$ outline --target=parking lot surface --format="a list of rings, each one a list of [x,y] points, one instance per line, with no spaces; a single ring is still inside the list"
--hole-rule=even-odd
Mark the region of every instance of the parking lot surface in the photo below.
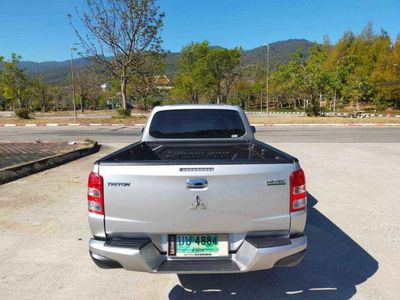
[[[162,275],[130,272],[119,269],[113,270],[103,270],[96,267],[88,255],[88,240],[90,236],[86,213],[86,181],[93,162],[104,155],[127,144],[125,143],[106,143],[100,152],[56,168],[0,186],[0,230],[2,237],[0,245],[0,299],[85,299],[89,298],[106,299],[215,299],[225,298],[244,299],[348,299],[352,297],[359,299],[395,299],[399,296],[400,257],[397,252],[400,247],[400,222],[398,216],[400,205],[397,188],[400,175],[400,143],[377,142],[368,143],[342,142],[329,143],[309,142],[271,142],[274,146],[298,157],[306,173],[309,199],[307,234],[309,241],[308,252],[303,262],[296,268],[282,268],[243,274],[223,275]],[[263,135],[258,135],[261,140],[268,141]]]

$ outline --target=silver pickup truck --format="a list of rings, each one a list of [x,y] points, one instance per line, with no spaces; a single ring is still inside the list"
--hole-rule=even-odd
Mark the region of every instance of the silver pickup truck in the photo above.
[[[95,162],[93,170],[89,175],[88,190],[89,223],[93,237],[89,243],[89,252],[96,265],[105,268],[123,267],[128,270],[162,273],[232,273],[267,269],[277,266],[296,266],[305,255],[307,242],[304,230],[306,219],[307,196],[304,173],[297,159],[254,138],[255,128],[250,125],[244,112],[238,107],[223,105],[176,105],[155,108],[142,132],[142,139]]]

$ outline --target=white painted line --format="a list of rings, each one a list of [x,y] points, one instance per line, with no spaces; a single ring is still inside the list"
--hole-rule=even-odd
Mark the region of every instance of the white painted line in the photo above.
[[[138,124],[134,124],[134,126],[145,126],[144,122],[143,124],[139,123]]]
[[[16,124],[4,124],[4,127],[16,127]]]
[[[397,115],[394,117],[399,118],[400,118],[400,115]]]
[[[80,124],[78,123],[69,123],[66,125],[71,126],[80,126]]]
[[[124,126],[124,124],[111,124],[111,126]]]
[[[60,125],[57,123],[49,123],[45,125],[49,127],[55,127]]]
[[[335,291],[338,289],[336,288],[327,287],[323,288],[309,288],[310,291]]]
[[[89,124],[89,126],[101,126],[104,124],[96,123],[93,123]]]
[[[252,126],[264,126],[264,124],[260,123],[256,123],[258,124],[249,124]]]
[[[33,127],[37,126],[37,124],[25,124],[26,127]]]
[[[303,293],[303,290],[298,290],[296,291],[286,291],[286,294],[291,295],[293,295]]]

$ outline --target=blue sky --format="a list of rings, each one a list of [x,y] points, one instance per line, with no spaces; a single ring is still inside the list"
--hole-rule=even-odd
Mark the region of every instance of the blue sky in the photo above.
[[[178,51],[188,42],[207,40],[212,44],[227,47],[241,46],[245,49],[250,49],[261,45],[266,42],[271,42],[293,38],[303,38],[313,41],[320,42],[326,33],[334,43],[347,29],[359,33],[369,20],[373,20],[376,31],[384,28],[394,39],[400,31],[400,0],[329,0],[324,1],[292,0],[279,1],[263,0],[159,0],[160,7],[166,13],[165,24],[162,34],[165,50]],[[24,60],[42,61],[51,60],[58,61],[68,59],[70,43],[77,41],[68,23],[67,13],[75,13],[74,6],[83,6],[84,0],[0,0],[0,54],[8,58],[12,52],[20,53]]]

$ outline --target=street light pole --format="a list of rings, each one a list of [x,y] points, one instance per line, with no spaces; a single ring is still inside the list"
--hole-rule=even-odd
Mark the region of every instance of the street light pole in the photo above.
[[[266,43],[263,45],[267,47],[267,56],[266,60],[267,68],[266,88],[267,92],[266,99],[266,112],[268,117],[269,115],[269,61],[270,45],[267,43]]]
[[[71,69],[71,76],[73,92],[73,96],[72,100],[73,104],[74,118],[77,119],[77,114],[76,110],[75,97],[76,92],[75,89],[74,70],[73,63],[74,58],[73,57],[73,51],[77,50],[76,49],[75,47],[74,49],[74,45],[78,45],[82,43],[73,43],[72,45],[71,43],[70,51],[71,57],[70,61]]]

